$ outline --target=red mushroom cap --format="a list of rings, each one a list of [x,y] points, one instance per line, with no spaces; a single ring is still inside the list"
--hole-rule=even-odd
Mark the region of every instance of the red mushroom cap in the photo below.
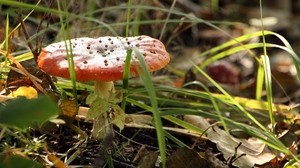
[[[142,35],[144,36],[128,37],[125,38],[121,37],[113,37],[109,36],[96,38],[85,38],[87,37],[71,39],[72,52],[76,74],[76,79],[79,81],[113,81],[123,79],[123,74],[124,64],[127,54],[127,50],[135,48],[140,52],[143,57],[148,69],[150,72],[158,70],[164,67],[170,60],[169,54],[167,52],[163,43],[156,39]],[[56,43],[52,44],[43,49],[40,54],[37,61],[40,68],[45,72],[55,76],[66,78],[70,78],[69,69],[67,58],[67,50],[64,41]],[[138,72],[136,68],[140,66],[136,53],[133,50],[130,68],[132,76],[138,76]],[[65,42],[69,45],[69,40]]]

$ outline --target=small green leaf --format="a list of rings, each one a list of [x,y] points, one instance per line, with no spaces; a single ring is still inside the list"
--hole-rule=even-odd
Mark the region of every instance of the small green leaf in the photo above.
[[[90,106],[90,108],[87,115],[87,119],[94,119],[99,116],[103,113],[108,111],[110,107],[110,103],[108,101],[94,93],[88,96],[86,101]]]
[[[107,112],[109,111],[110,107],[114,106],[120,102],[122,101],[122,93],[120,92],[114,92],[116,93],[111,93],[111,94],[107,100],[102,97],[96,93],[93,93],[89,94],[86,100],[86,102],[90,107],[89,111],[87,115],[87,119],[93,119],[101,115],[102,113]]]
[[[94,120],[94,123],[92,133],[93,137],[100,138],[98,139],[103,139],[107,134],[109,130],[110,124],[114,124],[120,128],[121,129],[125,128],[124,127],[125,119],[125,112],[117,105],[121,100],[122,102],[122,97],[121,92],[114,92],[116,93],[111,93],[107,100],[106,99],[96,93],[94,93],[90,94],[87,98],[86,103],[90,105],[90,108],[87,115],[86,119],[89,120]],[[111,123],[108,117],[109,113],[111,110],[109,109],[113,109],[113,117],[111,121]]]
[[[86,99],[86,103],[91,106],[92,103],[99,98],[101,97],[95,93],[92,93],[88,95]]]
[[[113,123],[115,125],[121,130],[124,128],[125,122],[125,113],[124,111],[120,106],[116,105],[114,106],[112,106],[113,112],[112,124]]]
[[[41,125],[55,115],[58,115],[59,111],[59,109],[55,103],[48,97],[44,96],[45,97],[40,97],[36,99],[27,99],[23,97],[18,98],[10,101],[4,104],[0,105],[0,122],[9,126],[13,126],[17,127],[21,129],[25,129],[35,124]]]

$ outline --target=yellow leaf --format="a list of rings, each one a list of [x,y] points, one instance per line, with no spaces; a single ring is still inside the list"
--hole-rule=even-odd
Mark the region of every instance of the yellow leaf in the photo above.
[[[30,87],[24,86],[22,86],[20,87],[16,90],[9,94],[9,96],[15,97],[22,96],[26,97],[27,99],[31,99],[39,97],[38,96],[38,92],[33,87],[29,86]]]
[[[65,99],[63,101],[62,99],[59,105],[62,111],[63,115],[72,118],[70,119],[74,119],[76,115],[78,110],[77,111],[77,106],[75,100]]]

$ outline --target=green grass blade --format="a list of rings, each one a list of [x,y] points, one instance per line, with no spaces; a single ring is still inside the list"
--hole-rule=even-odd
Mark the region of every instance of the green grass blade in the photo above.
[[[128,23],[129,25],[133,25],[132,26],[133,31],[132,29],[132,35],[135,36],[139,35],[140,33],[140,31],[139,31],[141,23],[142,11],[140,8],[137,8],[135,12],[136,14],[135,19],[134,17],[134,21]],[[134,22],[134,24],[131,23]]]
[[[262,37],[262,41],[264,45],[266,43],[264,31],[264,28],[263,15],[262,3],[261,0],[260,1],[260,19],[261,25]],[[263,46],[263,52],[266,57],[267,53],[266,46]]]
[[[164,113],[166,112],[164,109],[163,115],[162,117],[167,120],[179,126],[192,131],[197,132],[201,134],[205,131],[193,125],[182,120],[172,116],[170,115],[181,115],[179,114],[185,115],[185,113],[181,113],[179,110],[181,109],[174,109],[171,111],[168,112],[170,113]]]
[[[147,70],[147,66],[142,56],[137,49],[133,49],[133,50],[137,56],[141,66],[141,69],[138,68],[139,74],[144,83],[144,85],[150,98],[151,105],[153,109],[154,126],[155,126],[157,136],[158,140],[158,145],[160,150],[160,154],[162,163],[162,167],[164,168],[166,163],[166,145],[164,131],[162,125],[161,117],[156,98],[156,93],[154,89],[152,81],[150,75],[149,71]]]
[[[75,100],[77,100],[77,92],[76,81],[76,77],[75,66],[73,58],[72,47],[70,36],[70,31],[66,30],[65,27],[66,26],[68,30],[69,28],[69,23],[67,22],[64,25],[65,20],[64,20],[62,15],[59,15],[60,19],[60,22],[62,31],[62,35],[63,35],[65,40],[65,44],[67,56],[68,65],[69,69],[70,78],[72,82],[73,95],[74,95]],[[57,1],[57,5],[59,10],[61,10],[61,6],[60,1]],[[64,7],[64,9],[68,9],[66,7],[66,4],[63,3]],[[78,107],[77,103],[79,102],[75,101],[76,103],[77,109]],[[68,15],[65,16],[67,17],[66,19],[67,21],[68,16]]]
[[[212,94],[206,86],[199,82],[196,83],[196,84],[204,89],[205,91],[208,95],[214,109],[217,113],[221,122],[223,126],[225,131],[228,131],[228,128],[225,122],[224,123],[224,118],[223,120],[224,116],[222,114],[218,105],[216,102],[215,98],[212,95]]]
[[[186,113],[180,113],[182,112],[181,109],[174,108],[172,109],[164,109],[163,113],[161,113],[162,117],[167,120],[179,126],[187,129],[201,134],[205,131],[193,125],[175,117],[171,116],[172,115],[183,115]],[[141,108],[151,112],[154,113],[154,109],[149,106],[134,99],[128,98],[127,99],[128,102],[137,106]]]
[[[199,72],[215,86],[218,90],[222,92],[226,97],[228,99],[234,104],[235,104],[237,108],[239,108],[241,112],[263,130],[267,131],[265,127],[254,118],[256,117],[254,117],[242,107],[239,103],[235,102],[235,101],[231,95],[226,92],[223,88],[210,77],[201,69],[199,67],[195,66],[195,67],[198,71]]]
[[[22,9],[36,10],[37,11],[53,13],[61,15],[65,15],[68,13],[60,10],[52,9],[50,8],[37,5],[32,5],[34,4],[27,3],[11,0],[0,0],[0,4],[5,5],[11,6],[14,7],[18,7]]]
[[[127,50],[127,54],[124,67],[123,78],[123,83],[122,87],[123,91],[123,98],[121,103],[121,107],[123,111],[124,109],[125,111],[126,101],[128,86],[128,80],[130,73],[130,65],[132,54],[132,50]]]
[[[260,63],[259,62],[258,67],[257,71],[256,84],[256,100],[261,100],[263,88],[264,74],[264,69],[262,63]],[[261,58],[260,57],[259,61],[260,62],[261,62]]]
[[[287,154],[291,154],[291,153],[279,139],[270,132],[259,129],[245,124],[239,123],[235,121],[228,118],[224,118],[224,122],[231,127],[236,128],[243,130],[246,133],[252,136],[257,138],[266,143],[270,147]],[[162,112],[166,115],[170,114],[174,114],[180,111],[181,112],[177,114],[188,115],[186,114],[202,116],[206,118],[210,118],[215,120],[219,120],[219,116],[210,112],[203,111],[198,109],[178,108],[176,110],[172,109],[166,109],[166,110]],[[203,133],[199,132],[197,132],[201,135]]]
[[[250,51],[250,49],[266,47],[274,47],[282,49],[289,53],[292,57],[297,71],[298,77],[299,80],[300,78],[300,59],[297,54],[293,51],[293,49],[287,40],[282,36],[276,33],[270,31],[266,31],[262,32],[263,31],[258,31],[258,32],[247,34],[234,39],[227,42],[219,46],[215,47],[200,54],[196,57],[191,60],[193,60],[199,57],[207,56],[215,53],[219,53],[214,55],[205,61],[201,65],[201,67],[204,67],[213,62],[224,57],[240,51],[246,51],[244,50]],[[231,48],[221,52],[221,50],[222,50],[228,47],[233,46],[237,44],[255,37],[262,36],[264,33],[265,37],[267,35],[273,35],[280,39],[284,46],[275,44],[263,43],[244,44],[244,45]]]
[[[129,25],[131,18],[131,12],[132,0],[128,0],[127,5],[127,22],[125,32],[127,38],[129,35],[129,26],[131,25]]]
[[[185,144],[177,138],[166,131],[165,132],[166,137],[176,143],[179,147],[182,147],[191,148]]]
[[[275,124],[275,120],[273,112],[273,106],[272,91],[271,74],[270,64],[269,57],[265,55],[261,56],[261,57],[264,69],[265,83],[266,90],[267,94],[267,99],[269,111],[270,122],[272,126],[272,130],[274,131]]]
[[[294,51],[287,47],[275,44],[265,43],[267,44],[259,43],[254,43],[250,44],[246,44],[242,46],[244,47],[239,46],[232,48],[231,48],[227,50],[214,55],[204,61],[200,64],[201,68],[203,68],[212,63],[216,61],[217,60],[224,58],[238,52],[243,51],[246,49],[244,48],[251,49],[260,48],[264,46],[272,48],[279,48],[284,50],[290,54],[293,58],[298,56],[297,55]],[[297,64],[299,60],[299,65],[300,63],[300,59],[298,58],[297,60],[296,58]]]

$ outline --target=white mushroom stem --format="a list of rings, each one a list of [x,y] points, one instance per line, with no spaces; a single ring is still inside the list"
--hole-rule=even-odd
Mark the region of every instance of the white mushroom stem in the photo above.
[[[104,82],[102,81],[95,81],[95,87],[94,89],[96,90],[94,90],[96,94],[100,95],[105,99],[107,100],[110,96],[111,94],[115,92],[114,88],[114,84],[113,81]]]
[[[92,132],[92,137],[97,138],[103,138],[106,136],[111,134],[112,133],[112,129],[109,120],[109,116],[108,112],[102,112],[102,114],[94,119],[93,127]],[[111,94],[115,93],[113,81],[104,82],[102,81],[96,81],[95,84],[94,92],[104,98],[104,100],[108,101]],[[100,128],[104,128],[103,130]],[[105,103],[105,102],[106,101],[102,102]]]

